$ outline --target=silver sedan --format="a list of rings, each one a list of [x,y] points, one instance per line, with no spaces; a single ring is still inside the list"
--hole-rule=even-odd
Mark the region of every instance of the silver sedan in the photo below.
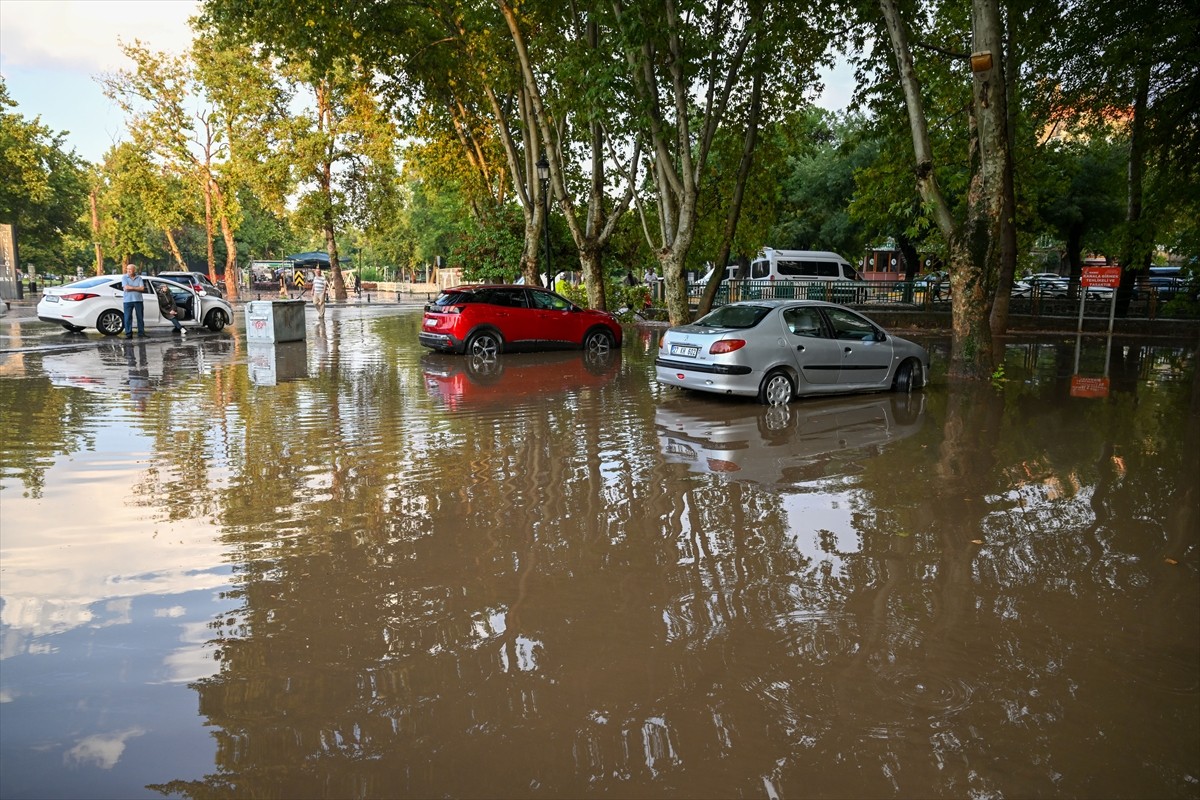
[[[795,396],[889,390],[910,391],[924,386],[929,364],[928,352],[922,346],[889,333],[864,316],[834,303],[798,300],[743,301],[722,306],[693,323],[668,329],[661,339],[655,364],[657,380],[662,384],[711,393],[758,397],[763,404],[788,404]]]

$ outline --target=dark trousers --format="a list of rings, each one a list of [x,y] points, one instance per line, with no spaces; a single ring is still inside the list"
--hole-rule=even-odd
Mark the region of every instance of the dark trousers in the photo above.
[[[124,332],[127,337],[132,335],[132,317],[136,314],[138,332],[139,336],[145,336],[144,325],[144,312],[143,303],[140,301],[128,302],[124,302]]]

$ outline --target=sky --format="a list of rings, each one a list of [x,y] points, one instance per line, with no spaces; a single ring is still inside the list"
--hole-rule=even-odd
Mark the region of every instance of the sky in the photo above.
[[[140,40],[152,49],[179,53],[186,49],[192,36],[187,21],[200,10],[198,0],[0,0],[0,69],[12,98],[18,103],[17,112],[28,118],[41,117],[43,123],[56,133],[67,132],[66,145],[88,161],[100,162],[108,148],[125,137],[123,114],[103,94],[97,76],[130,66],[120,49],[120,43]],[[853,88],[853,72],[848,66],[826,74],[827,90],[819,105],[839,110],[848,105]]]

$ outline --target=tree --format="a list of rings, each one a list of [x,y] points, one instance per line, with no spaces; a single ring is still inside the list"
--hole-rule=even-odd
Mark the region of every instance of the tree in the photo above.
[[[980,54],[979,61],[972,57],[972,97],[967,121],[970,137],[967,161],[970,184],[967,192],[965,217],[956,218],[937,180],[935,155],[931,145],[921,81],[914,64],[908,21],[894,0],[878,0],[903,94],[913,143],[917,189],[947,245],[951,286],[953,338],[948,373],[954,378],[987,379],[992,373],[992,334],[990,318],[1000,265],[1003,236],[1000,224],[1012,207],[1007,201],[1005,181],[1011,176],[1003,50],[1003,32],[996,0],[971,0],[971,52]]]
[[[690,320],[683,266],[696,231],[698,190],[708,166],[713,140],[718,128],[728,123],[729,100],[735,89],[744,89],[746,52],[761,26],[753,24],[740,6],[717,4],[614,0],[613,7],[625,60],[635,127],[648,146],[648,178],[656,198],[651,208],[639,200],[638,209],[648,239],[660,262],[670,323],[682,324]],[[657,216],[657,229],[652,233],[647,223],[648,212]]]
[[[84,218],[88,193],[87,173],[84,163],[74,152],[64,150],[65,133],[55,134],[38,119],[29,120],[13,110],[18,105],[9,97],[4,81],[0,77],[0,221],[16,225],[22,261],[43,267],[68,261],[65,240],[69,236],[86,237]]]

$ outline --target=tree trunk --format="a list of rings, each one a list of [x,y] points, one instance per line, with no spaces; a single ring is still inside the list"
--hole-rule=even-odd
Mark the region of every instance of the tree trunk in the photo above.
[[[991,328],[993,335],[1003,335],[1007,330],[1012,285],[1015,277],[1018,251],[1016,216],[1014,161],[1012,154],[1016,135],[1017,99],[1017,82],[1020,72],[1013,32],[1018,22],[1013,18],[1021,12],[1010,6],[1008,22],[1005,32],[1005,53],[1002,59],[1005,103],[1006,156],[1003,177],[1003,208],[1000,224],[1000,260],[991,318]]]
[[[712,274],[699,301],[696,316],[701,317],[710,310],[715,299],[720,283],[724,279],[734,236],[737,229],[747,179],[753,162],[762,105],[762,85],[761,62],[763,55],[758,55],[753,73],[751,99],[743,148],[725,227]]]
[[[177,266],[180,271],[187,271],[188,267],[182,256],[172,231],[169,226],[163,228],[164,235],[168,243],[169,248]]]
[[[207,263],[210,280],[216,281],[215,272],[214,226],[212,202],[213,184],[211,178],[203,183],[203,194],[205,217],[205,224],[207,251]]]
[[[1134,282],[1139,275],[1148,271],[1151,256],[1150,237],[1150,225],[1143,218],[1143,203],[1146,148],[1146,114],[1149,90],[1149,65],[1139,67],[1135,79],[1135,92],[1133,108],[1133,118],[1130,128],[1130,151],[1128,169],[1128,195],[1125,239],[1123,240],[1120,262],[1124,270],[1116,301],[1116,314],[1126,317],[1131,299]]]
[[[226,246],[227,252],[224,274],[224,281],[226,288],[226,298],[232,300],[237,298],[237,249],[233,231],[226,214],[222,213],[219,219],[223,238]]]
[[[91,221],[95,254],[95,275],[103,275],[103,254],[100,236],[100,225],[97,195],[95,189],[92,189],[89,195],[91,214]]]

